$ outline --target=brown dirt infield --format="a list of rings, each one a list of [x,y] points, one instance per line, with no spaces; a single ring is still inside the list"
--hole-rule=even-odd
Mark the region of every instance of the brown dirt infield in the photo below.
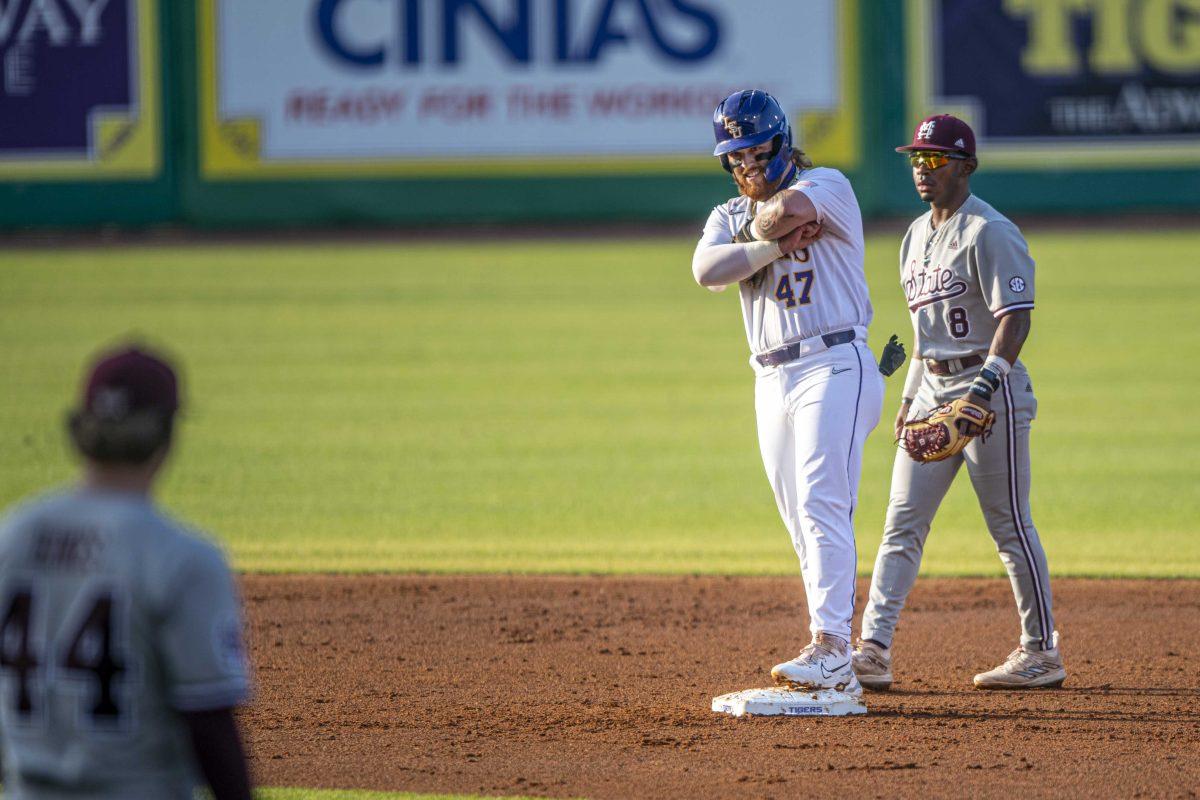
[[[903,797],[1197,797],[1200,782],[1200,582],[1057,580],[1054,589],[1069,678],[1063,690],[980,692],[969,687],[973,672],[995,665],[1015,644],[1017,629],[1011,593],[1005,580],[919,580],[895,644],[897,685],[891,693],[868,693],[869,716],[837,719],[785,718],[732,719],[708,710],[713,695],[770,683],[767,670],[807,641],[799,579],[698,577],[328,576],[247,576],[243,580],[258,693],[244,717],[256,780],[266,785],[595,798],[670,797]]]

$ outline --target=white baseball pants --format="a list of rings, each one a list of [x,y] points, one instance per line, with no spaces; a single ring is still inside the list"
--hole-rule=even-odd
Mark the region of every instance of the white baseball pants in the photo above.
[[[800,561],[812,633],[825,632],[850,641],[854,605],[857,558],[853,524],[865,440],[881,419],[884,384],[871,350],[861,340],[813,353],[775,368],[757,368],[756,403],[760,449],[777,504]]]

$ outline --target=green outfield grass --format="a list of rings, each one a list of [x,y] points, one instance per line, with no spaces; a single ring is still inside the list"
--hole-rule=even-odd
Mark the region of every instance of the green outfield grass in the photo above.
[[[162,493],[169,506],[226,541],[240,570],[796,573],[797,567],[758,460],[752,407],[752,381],[736,296],[700,290],[690,278],[691,240],[500,242],[474,238],[454,244],[243,246],[6,252],[0,255],[0,502],[5,504],[72,475],[60,425],[87,357],[97,347],[134,334],[169,347],[185,362],[188,403],[180,448]],[[1034,429],[1034,513],[1056,575],[1200,576],[1200,428],[1190,416],[1200,380],[1190,358],[1199,351],[1200,234],[1037,233],[1029,238],[1038,264],[1038,306],[1026,357],[1042,407]],[[923,565],[929,574],[1000,574],[1000,566],[965,477],[961,477],[936,522]],[[890,424],[902,376],[890,379],[883,424],[869,441],[859,508],[860,570],[868,573],[880,535],[892,458]],[[869,272],[877,315],[871,339],[876,350],[892,331],[913,338],[896,277],[897,235],[876,235],[868,243]]]

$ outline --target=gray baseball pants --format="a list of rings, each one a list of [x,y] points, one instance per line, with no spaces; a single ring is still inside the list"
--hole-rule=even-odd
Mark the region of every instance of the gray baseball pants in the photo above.
[[[1054,625],[1047,561],[1031,516],[1029,504],[1030,477],[1029,432],[1038,407],[1027,372],[1019,360],[991,401],[997,419],[991,435],[986,442],[976,437],[959,455],[940,462],[919,465],[899,450],[895,459],[883,538],[877,557],[860,636],[890,647],[904,602],[917,577],[924,545],[937,509],[964,462],[987,524],[1011,582],[1021,622],[1021,643],[1027,650],[1052,650]],[[964,395],[978,368],[944,378],[927,373],[914,401],[911,417],[924,414],[937,405]]]

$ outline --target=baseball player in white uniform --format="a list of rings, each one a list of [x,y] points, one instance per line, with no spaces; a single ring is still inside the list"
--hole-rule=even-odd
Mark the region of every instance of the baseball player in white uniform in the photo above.
[[[81,408],[70,417],[71,437],[85,464],[80,485],[11,508],[0,523],[0,728],[6,796],[17,799],[140,798],[191,800],[201,773],[217,800],[249,800],[251,793],[244,753],[232,709],[247,698],[250,686],[242,642],[241,610],[230,571],[219,549],[159,510],[148,496],[169,449],[178,402],[176,374],[163,359],[131,348],[99,359],[86,384]]]
[[[1029,331],[1034,299],[1034,263],[1018,227],[970,191],[969,178],[977,166],[975,139],[969,125],[953,116],[937,115],[919,124],[911,144],[896,149],[909,155],[917,192],[932,208],[911,225],[901,245],[900,273],[915,331],[914,353],[895,424],[898,439],[905,421],[963,396],[997,415],[991,436],[973,438],[962,452],[939,462],[917,463],[902,450],[896,455],[886,522],[853,665],[867,688],[887,688],[893,680],[890,648],[900,612],[917,575],[925,541],[938,506],[964,462],[1014,592],[1021,623],[1020,644],[1000,666],[973,677],[978,688],[1029,688],[1061,685],[1066,676],[1058,648],[1046,557],[1031,517],[1029,435],[1037,406],[1028,372],[1018,357]]]
[[[863,266],[864,248],[861,214],[848,179],[835,169],[815,168],[802,151],[793,148],[790,126],[778,102],[763,91],[740,91],[729,96],[714,111],[715,153],[734,178],[741,194],[712,210],[692,260],[696,282],[715,290],[738,284],[753,369],[760,450],[777,504],[798,555],[806,593],[812,639],[798,657],[772,668],[776,682],[806,688],[835,688],[858,696],[862,690],[852,671],[849,646],[855,597],[856,552],[853,523],[864,441],[879,422],[884,384],[866,340],[872,312]]]

